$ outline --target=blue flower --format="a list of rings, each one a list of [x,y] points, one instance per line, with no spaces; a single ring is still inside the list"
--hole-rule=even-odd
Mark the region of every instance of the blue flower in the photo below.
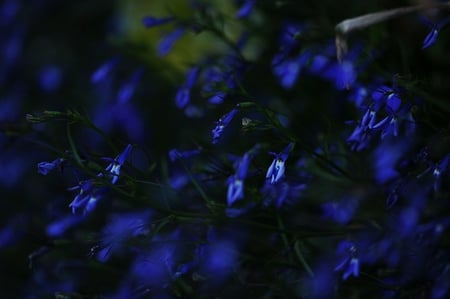
[[[293,143],[290,143],[280,154],[270,153],[275,156],[275,158],[269,167],[266,174],[266,178],[270,178],[270,183],[272,184],[276,183],[282,178],[283,178],[285,171],[285,161],[287,160],[288,156],[294,145]]]
[[[38,169],[38,173],[43,174],[41,175],[46,175],[51,171],[55,169],[55,168],[62,167],[62,164],[65,160],[61,158],[58,158],[51,162],[40,162],[37,167]]]
[[[95,84],[100,82],[104,80],[118,64],[120,59],[119,57],[114,57],[114,58],[108,61],[103,64],[92,73],[91,78],[91,83]]]
[[[179,159],[184,159],[189,158],[193,156],[197,155],[202,151],[199,149],[197,149],[185,151],[181,151],[177,149],[173,149],[169,151],[169,156],[171,161],[173,162]]]
[[[98,201],[102,198],[103,189],[98,189],[93,186],[93,180],[85,180],[87,181],[80,182],[79,185],[68,189],[71,191],[74,190],[79,190],[79,192],[68,206],[72,209],[72,214],[77,214],[81,211],[83,215],[89,214],[91,212],[96,208]]]
[[[434,45],[437,40],[438,35],[441,29],[450,22],[450,16],[440,21],[436,24],[434,24],[428,21],[424,20],[424,21],[429,28],[430,26],[430,31],[424,39],[422,49],[425,49],[433,45]]]
[[[227,200],[228,206],[231,206],[235,201],[244,197],[244,180],[247,176],[247,172],[250,160],[250,154],[246,152],[238,164],[236,173],[228,179],[228,185]]]
[[[42,90],[48,93],[51,93],[57,91],[57,89],[61,86],[63,73],[61,68],[57,66],[48,66],[40,70],[39,75],[39,84]]]
[[[112,185],[116,183],[120,174],[120,170],[126,160],[130,154],[131,152],[132,147],[129,143],[124,150],[124,151],[114,159],[107,158],[103,158],[106,160],[110,160],[112,162],[106,167],[105,171],[112,177],[111,181]]]
[[[215,127],[212,131],[213,136],[213,140],[212,143],[215,144],[217,143],[222,134],[224,129],[226,128],[233,118],[238,111],[237,107],[223,116],[216,122],[216,126]]]
[[[150,16],[147,16],[142,19],[142,21],[143,25],[147,28],[149,28],[166,24],[172,22],[174,19],[174,17],[166,17],[158,18]]]
[[[246,0],[236,13],[236,17],[239,18],[247,18],[253,9],[255,2],[255,0]]]
[[[342,278],[343,280],[347,280],[351,276],[358,277],[360,272],[360,266],[358,257],[356,255],[356,249],[355,245],[348,241],[344,241],[339,244],[338,249],[341,253],[343,250],[345,256],[341,262],[336,266],[334,270],[339,272],[343,271]],[[347,253],[344,252],[347,251]]]
[[[340,224],[346,224],[350,222],[358,208],[359,204],[357,199],[351,197],[347,198],[342,198],[338,201],[325,203],[321,206],[325,217],[333,219],[336,222]]]
[[[297,80],[301,70],[306,64],[310,58],[309,52],[305,52],[296,57],[291,59],[287,59],[278,64],[273,67],[273,71],[278,78],[281,84],[284,88],[288,89],[292,88],[295,84]]]
[[[182,87],[177,91],[176,99],[176,103],[177,107],[181,109],[183,108],[189,103],[190,99],[191,90],[197,79],[199,72],[199,68],[197,67],[192,67],[188,72],[186,77],[186,81]]]
[[[281,33],[279,42],[280,46],[279,52],[274,56],[272,62],[272,66],[274,67],[278,65],[288,58],[292,51],[299,46],[299,42],[297,37],[303,30],[304,25],[291,23],[288,23],[284,25]]]
[[[180,27],[176,29],[167,35],[162,38],[159,42],[157,52],[159,57],[160,56],[165,56],[169,53],[176,41],[180,39],[183,34],[185,33],[185,29]]]
[[[137,85],[142,76],[144,72],[144,68],[141,67],[136,70],[132,75],[130,79],[122,85],[118,92],[117,98],[117,102],[121,104],[125,103],[129,101],[133,95]]]

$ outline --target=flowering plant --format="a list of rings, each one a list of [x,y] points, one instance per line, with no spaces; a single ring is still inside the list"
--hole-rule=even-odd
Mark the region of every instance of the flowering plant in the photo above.
[[[1,298],[243,298],[448,298],[450,294],[449,214],[450,192],[450,87],[447,83],[449,66],[447,29],[449,1],[428,1],[396,7],[385,1],[322,2],[245,0],[139,1],[30,1],[6,0],[0,6],[2,61],[0,68],[0,121],[2,213],[0,231],[0,263],[7,272],[0,293]]]

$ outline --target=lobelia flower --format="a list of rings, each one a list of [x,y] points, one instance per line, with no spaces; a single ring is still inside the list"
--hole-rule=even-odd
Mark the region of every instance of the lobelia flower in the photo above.
[[[103,64],[93,72],[90,79],[92,84],[96,84],[104,80],[118,64],[120,60],[120,58],[119,57],[115,57],[108,61]]]
[[[46,66],[39,71],[38,77],[38,81],[40,88],[44,91],[48,93],[52,93],[58,90],[58,89],[61,85],[62,81],[62,77],[63,73],[61,68],[57,66]]]
[[[373,134],[372,128],[375,123],[376,117],[376,112],[370,106],[366,111],[361,120],[352,133],[347,139],[347,142],[351,145],[351,149],[355,151],[360,151],[368,146],[370,141]]]
[[[356,249],[355,245],[347,241],[345,241],[340,243],[338,247],[338,251],[349,251],[344,255],[346,255],[341,262],[335,267],[334,271],[343,271],[342,278],[343,280],[347,280],[352,274],[355,278],[359,276],[360,269],[359,260],[356,254]]]
[[[433,171],[433,175],[435,179],[434,185],[434,189],[435,191],[439,190],[442,184],[442,179],[443,181],[442,175],[450,169],[449,165],[450,163],[450,154],[447,154],[441,161],[434,166]]]
[[[157,49],[157,53],[159,57],[165,56],[169,53],[176,41],[180,39],[185,32],[185,28],[181,27],[179,27],[167,35],[162,38],[159,42]]]
[[[129,143],[122,153],[118,155],[115,159],[108,158],[104,158],[105,160],[109,160],[111,163],[106,167],[105,171],[109,173],[109,174],[112,178],[110,183],[114,184],[116,183],[120,174],[120,170],[126,160],[130,154],[131,152],[132,147]]]
[[[349,223],[352,219],[358,208],[359,204],[357,199],[350,196],[348,197],[344,197],[337,201],[329,202],[322,204],[321,206],[325,218],[329,218],[336,222],[340,224],[345,224]]]
[[[38,173],[42,174],[43,175],[47,175],[48,173],[56,168],[62,168],[62,164],[65,160],[61,158],[58,158],[51,162],[42,162],[38,163],[37,167],[38,169]]]
[[[126,103],[130,100],[134,93],[137,85],[139,81],[143,75],[144,71],[144,67],[140,67],[133,73],[130,79],[121,86],[118,92],[117,97],[117,102],[120,104]]]
[[[422,49],[425,49],[433,45],[434,45],[437,40],[438,35],[441,29],[447,25],[450,21],[450,16],[446,18],[445,18],[437,23],[435,24],[425,20],[424,21],[429,28],[430,26],[430,31],[424,39]]]
[[[69,191],[76,190],[80,190],[68,207],[72,208],[72,213],[77,215],[81,209],[83,216],[93,211],[101,197],[102,197],[103,189],[95,188],[93,185],[93,180],[91,179],[79,183],[79,185],[68,189]]]
[[[169,151],[169,156],[171,161],[173,162],[179,159],[186,159],[196,155],[200,154],[201,150],[199,149],[190,150],[186,151],[181,151],[177,149],[173,149]]]
[[[114,254],[122,254],[127,249],[127,243],[132,239],[134,239],[147,236],[149,233],[151,214],[149,211],[142,211],[138,212],[132,212],[112,215],[109,220],[109,223],[103,228],[102,233],[101,244],[93,250],[98,260],[102,262],[106,261]]]
[[[283,27],[279,42],[280,48],[277,54],[273,58],[272,63],[272,67],[275,67],[287,59],[293,50],[299,46],[299,41],[297,38],[298,35],[302,33],[304,26],[300,24],[288,23],[283,26]]]
[[[239,9],[236,13],[236,17],[239,18],[245,18],[249,16],[252,11],[256,0],[245,0],[241,7]]]
[[[218,141],[222,135],[224,129],[226,128],[233,118],[238,111],[238,110],[239,109],[235,108],[223,116],[216,122],[216,126],[215,127],[212,131],[213,136],[213,140],[212,143],[216,145]]]
[[[246,153],[239,162],[237,168],[236,173],[230,177],[229,176],[228,183],[227,200],[228,206],[231,206],[235,201],[244,197],[244,180],[246,177],[249,164],[251,158],[249,153]]]
[[[287,89],[291,89],[295,84],[297,80],[301,70],[306,64],[310,58],[310,52],[304,52],[294,58],[290,59],[286,59],[277,65],[273,66],[273,71],[278,78],[282,86]]]
[[[199,68],[197,67],[192,67],[188,72],[186,77],[186,81],[182,87],[178,89],[176,96],[176,103],[177,107],[181,109],[183,108],[189,103],[191,90],[197,79],[199,72]]]
[[[174,19],[174,17],[163,17],[159,18],[150,16],[147,16],[142,19],[142,21],[143,25],[147,28],[150,28],[166,24],[172,22]]]
[[[266,178],[270,179],[270,183],[272,184],[276,183],[281,179],[283,178],[285,171],[285,161],[286,161],[291,150],[293,149],[294,145],[293,143],[290,143],[283,151],[278,154],[276,154],[272,152],[271,153],[275,158],[269,167],[266,174]]]

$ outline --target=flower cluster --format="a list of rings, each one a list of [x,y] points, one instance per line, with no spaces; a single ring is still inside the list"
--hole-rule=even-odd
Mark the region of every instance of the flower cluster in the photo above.
[[[0,288],[0,298],[234,298],[423,298],[442,299],[450,297],[449,211],[450,195],[450,116],[448,74],[450,63],[443,54],[449,48],[444,30],[450,19],[444,15],[448,3],[436,1],[425,6],[385,8],[377,1],[367,1],[372,13],[345,20],[351,14],[361,13],[358,0],[343,4],[248,0],[218,1],[197,0],[168,3],[164,1],[61,3],[51,0],[31,1],[6,0],[0,6],[1,49],[0,88],[0,188],[5,197],[5,208],[1,210],[0,261],[22,279],[4,278],[8,289]],[[92,18],[79,14],[88,8],[92,9]],[[421,32],[424,38],[411,35],[411,31]],[[329,27],[339,19],[335,32]]]

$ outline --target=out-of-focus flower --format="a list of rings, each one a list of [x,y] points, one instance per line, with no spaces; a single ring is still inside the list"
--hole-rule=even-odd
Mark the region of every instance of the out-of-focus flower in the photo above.
[[[236,17],[239,18],[245,18],[249,16],[252,11],[256,0],[245,0],[241,7],[239,9],[236,13]]]
[[[356,249],[355,245],[348,241],[344,241],[339,244],[338,249],[338,253],[343,254],[345,256],[341,262],[336,266],[334,270],[339,272],[343,272],[342,277],[343,280],[347,280],[351,276],[358,277],[360,272],[360,267],[359,260],[356,254]]]
[[[48,66],[42,69],[41,69],[38,75],[38,79],[39,85],[43,91],[50,93],[54,92],[61,86],[62,80],[62,69],[57,66]]]
[[[137,85],[138,85],[139,81],[143,75],[144,71],[144,67],[140,67],[133,73],[130,79],[121,86],[118,92],[117,97],[117,102],[120,104],[126,103],[130,100],[134,93]]]
[[[359,205],[357,199],[350,197],[346,198],[342,198],[338,201],[328,202],[322,205],[322,209],[324,214],[324,217],[329,218],[340,224],[346,224],[351,221]]]
[[[228,206],[231,206],[235,201],[244,197],[244,181],[247,175],[248,168],[251,158],[249,153],[245,153],[241,160],[238,162],[236,173],[228,179],[228,185],[227,200]]]
[[[92,73],[91,78],[91,83],[96,84],[104,80],[118,64],[120,60],[120,58],[118,57],[114,57],[103,64]]]
[[[179,27],[174,30],[170,33],[166,35],[159,41],[157,49],[157,53],[159,57],[165,56],[169,53],[174,45],[182,36],[185,33],[186,29],[182,27]]]
[[[303,32],[304,28],[303,24],[295,23],[286,23],[282,28],[279,40],[279,50],[273,58],[272,63],[272,67],[276,67],[289,57],[292,53],[299,45],[300,43],[297,37]]]
[[[127,250],[127,243],[131,238],[144,237],[148,235],[150,226],[149,223],[151,214],[147,211],[142,211],[140,212],[126,213],[122,214],[112,215],[108,223],[104,228],[102,232],[102,240],[100,246],[101,250],[96,253],[96,257],[103,262],[109,259],[112,254],[120,254],[123,250]]]
[[[430,31],[424,39],[422,49],[425,49],[435,44],[437,40],[438,35],[441,29],[447,25],[450,21],[450,16],[448,16],[437,23],[435,24],[425,20],[424,21],[426,24],[430,29]]]
[[[199,149],[190,150],[186,151],[181,151],[177,149],[171,149],[169,153],[170,160],[173,162],[179,159],[186,159],[196,155],[200,154],[201,150]]]
[[[70,215],[54,221],[47,225],[46,230],[47,237],[48,236],[54,238],[58,238],[62,237],[67,230],[73,227],[82,221],[81,217],[77,215]]]
[[[302,53],[296,57],[284,60],[277,65],[273,66],[273,70],[275,74],[278,78],[282,86],[287,89],[291,89],[295,84],[297,80],[301,70],[306,64],[310,58],[310,52],[306,52]]]
[[[176,96],[176,103],[177,107],[181,109],[183,108],[189,103],[190,99],[191,90],[197,79],[199,73],[199,69],[198,67],[194,67],[189,70],[187,74],[185,83],[178,90]]]
[[[143,25],[147,28],[150,28],[166,24],[171,22],[174,21],[174,17],[163,17],[159,18],[150,16],[147,16],[142,19],[142,21]]]
[[[12,23],[18,12],[20,8],[20,1],[14,0],[5,0],[1,6],[0,4],[0,25],[5,26],[6,26]]]
[[[62,168],[62,165],[65,160],[61,158],[58,158],[51,162],[42,162],[38,163],[37,167],[38,169],[38,173],[42,174],[43,175],[47,175],[48,173],[56,168]]]

